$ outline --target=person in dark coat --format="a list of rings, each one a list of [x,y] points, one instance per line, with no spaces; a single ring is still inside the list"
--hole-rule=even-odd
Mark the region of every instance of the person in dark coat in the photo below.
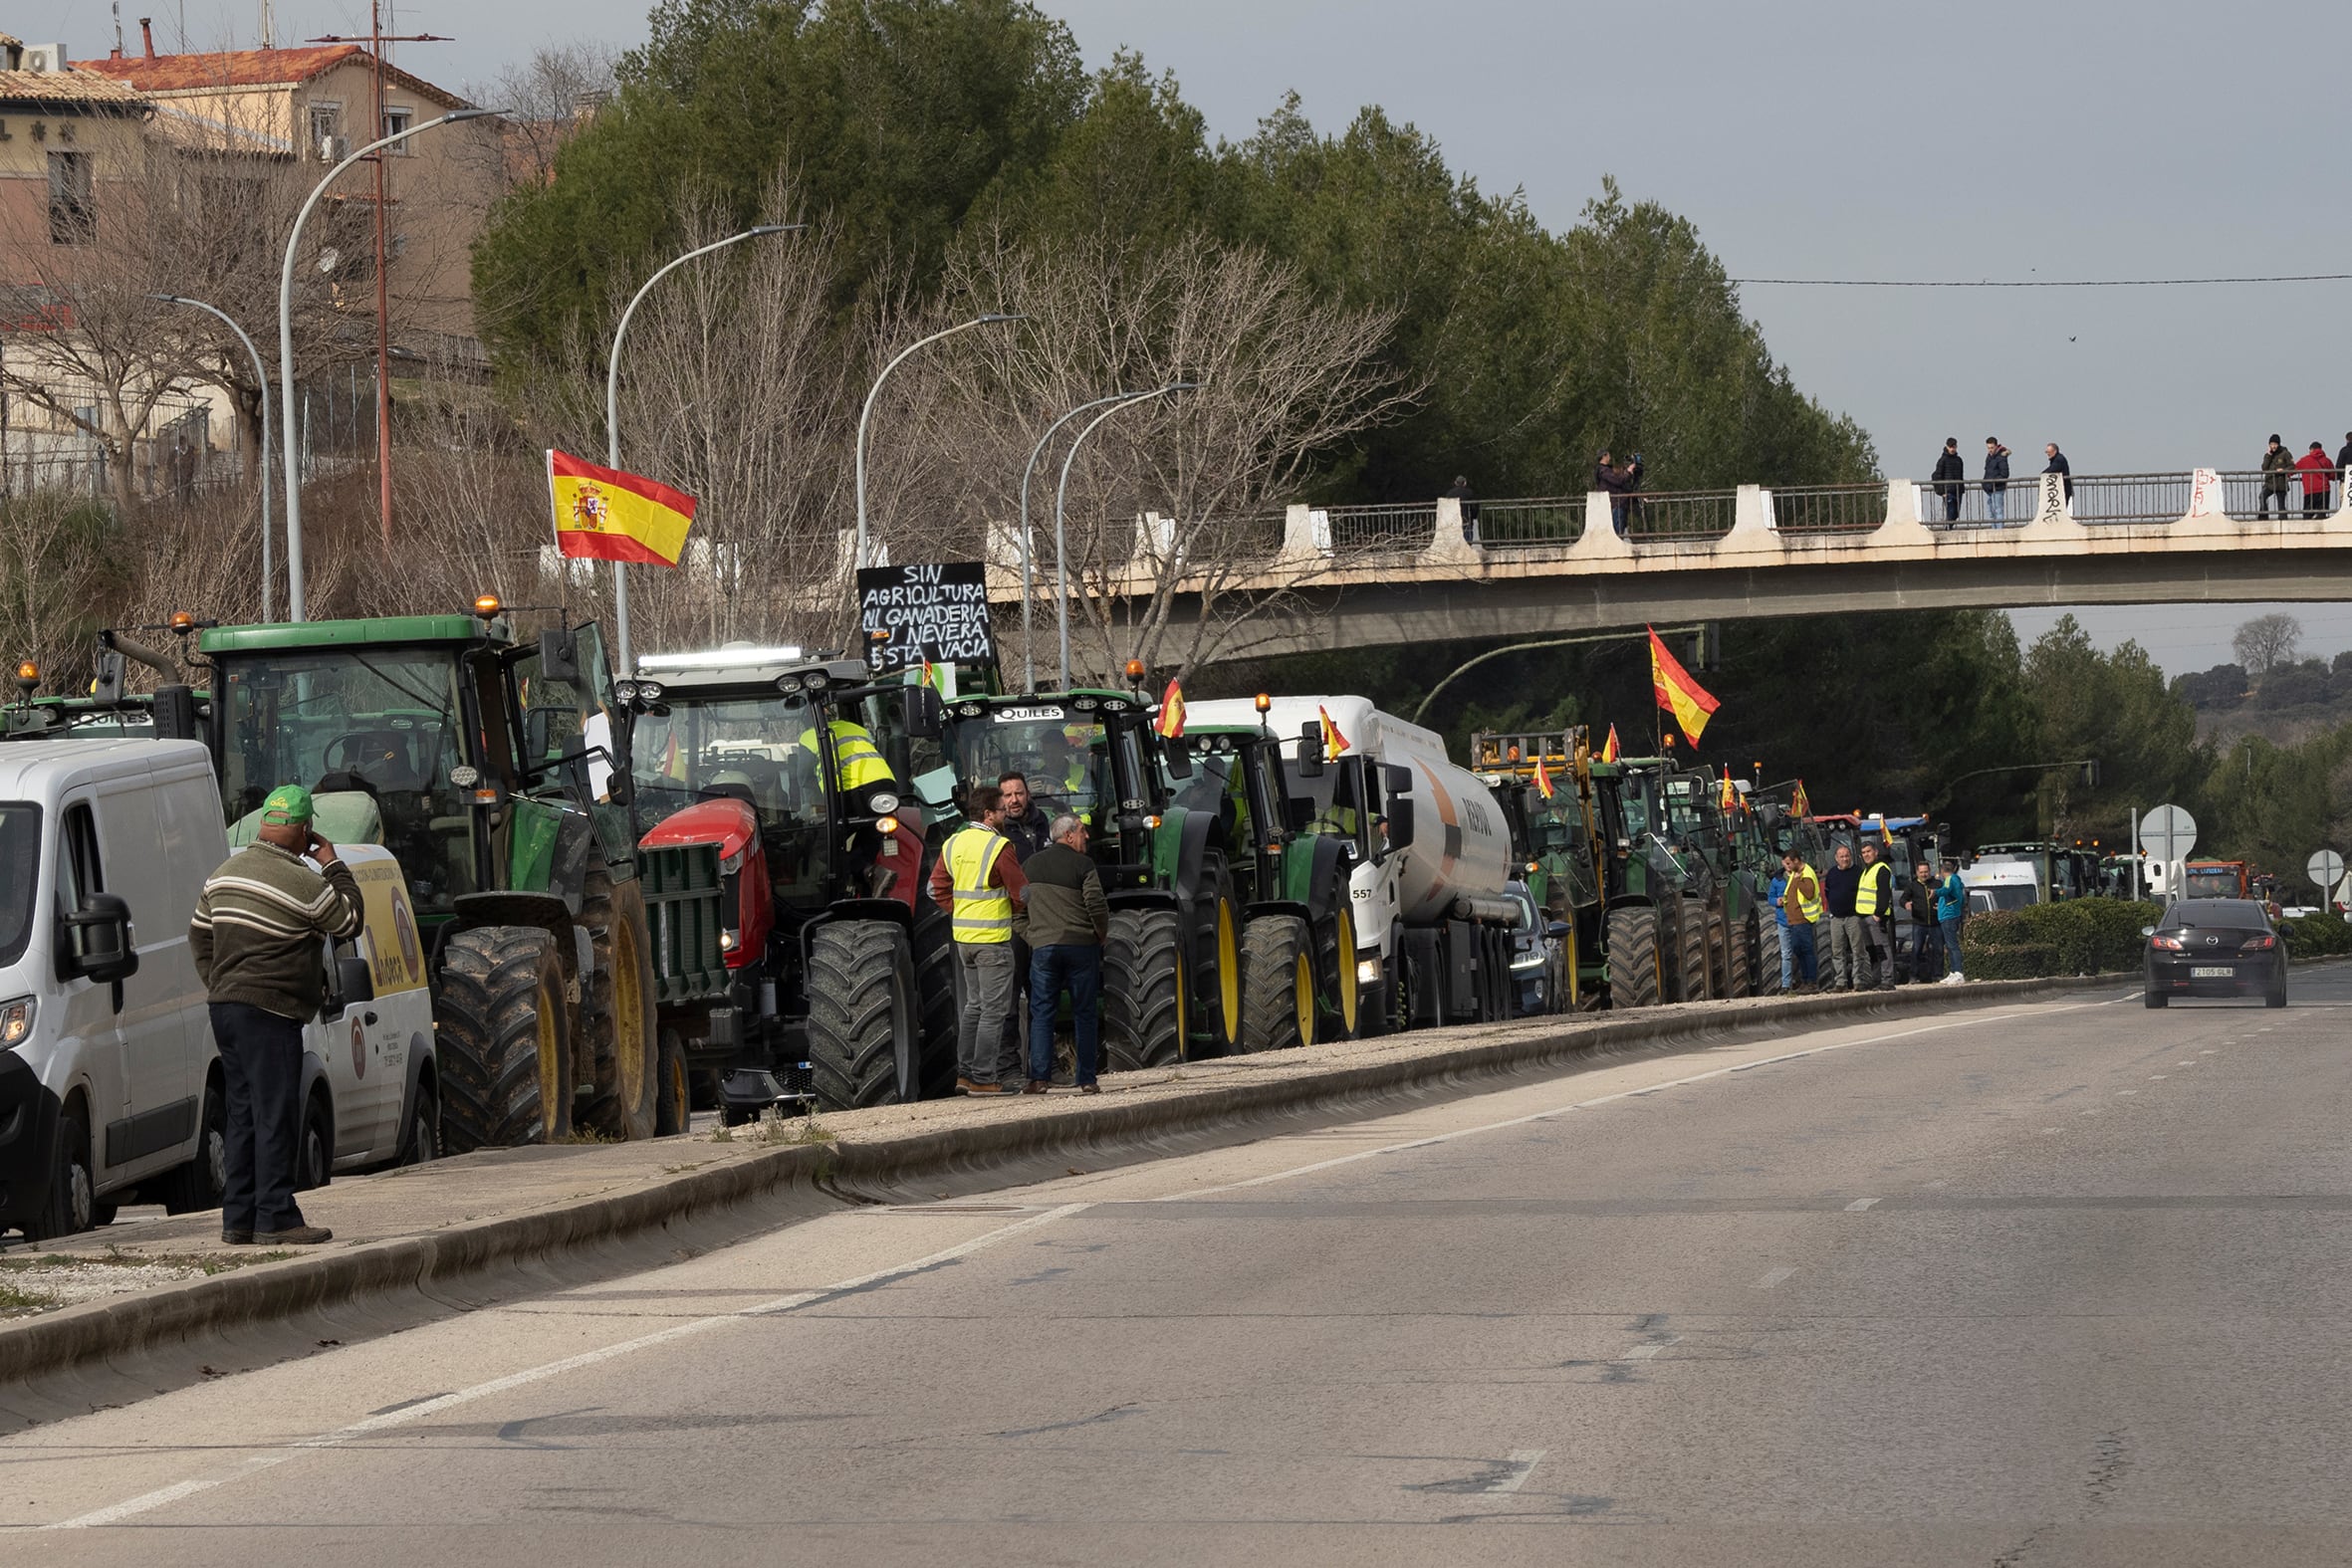
[[[1931,477],[1937,492],[1944,502],[1947,524],[1958,523],[1965,489],[1965,463],[1959,454],[1957,438],[1948,438],[1943,451],[1936,462]]]
[[[1440,500],[1449,499],[1457,502],[1463,540],[1467,543],[1476,543],[1479,511],[1470,482],[1466,475],[1458,475],[1449,489],[1442,494]]]
[[[999,830],[1012,846],[1017,863],[1025,864],[1029,858],[1048,844],[1049,816],[1034,802],[1026,776],[1019,771],[1006,771],[999,779],[1000,797],[1005,816]]]
[[[1641,455],[1635,454],[1631,463],[1621,467],[1613,465],[1611,452],[1603,451],[1599,456],[1594,479],[1595,488],[1609,494],[1613,529],[1620,539],[1627,537],[1630,517],[1638,503],[1634,498],[1642,472]]]
[[[2009,450],[1995,437],[1987,437],[1984,471],[1984,488],[1988,520],[1997,523],[2005,521],[2005,492],[2010,473]]]
[[[2258,518],[2267,519],[2274,499],[2279,518],[2283,520],[2288,514],[2289,477],[2293,470],[2294,460],[2284,447],[2279,434],[2273,433],[2269,438],[2260,462],[2261,482],[2259,497]]]
[[[1073,1081],[1081,1093],[1098,1093],[1099,1007],[1102,947],[1108,931],[1109,910],[1096,863],[1086,852],[1088,828],[1073,815],[1063,814],[1051,823],[1052,841],[1027,864],[1029,897],[1020,919],[1031,947],[1030,992],[1030,1047],[1026,1093],[1048,1093],[1054,1072],[1054,1023],[1063,992],[1070,996],[1075,1058]]]
[[[2070,464],[2055,441],[2044,444],[2047,461],[2043,473],[2061,475],[2063,496],[2069,504],[2073,498]]]

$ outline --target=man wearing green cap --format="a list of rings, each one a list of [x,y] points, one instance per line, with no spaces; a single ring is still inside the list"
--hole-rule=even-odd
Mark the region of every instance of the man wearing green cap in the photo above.
[[[226,1150],[222,1209],[223,1240],[235,1244],[314,1244],[331,1239],[331,1231],[306,1224],[295,1199],[304,1023],[318,1014],[326,1000],[325,940],[347,940],[360,930],[364,916],[356,882],[330,842],[314,831],[312,794],[300,785],[281,785],[265,798],[255,842],[238,851],[206,880],[189,929],[194,962],[208,992],[209,1010],[226,1086]],[[325,875],[304,862],[305,853],[317,861]]]

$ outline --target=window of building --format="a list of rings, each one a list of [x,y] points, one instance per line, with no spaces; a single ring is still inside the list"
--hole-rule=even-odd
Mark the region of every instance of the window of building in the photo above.
[[[342,110],[340,103],[312,103],[308,110],[311,146],[323,162],[340,160],[349,149],[343,144]]]
[[[413,122],[413,110],[406,108],[386,108],[383,113],[380,135],[386,137],[399,134],[409,129]],[[396,142],[384,150],[391,155],[407,155],[411,152],[413,141]]]
[[[75,245],[90,243],[95,237],[96,223],[92,158],[88,152],[48,152],[49,214],[52,244]]]

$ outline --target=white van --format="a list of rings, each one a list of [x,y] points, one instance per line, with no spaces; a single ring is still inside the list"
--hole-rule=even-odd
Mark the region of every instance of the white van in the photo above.
[[[218,1204],[218,1133],[221,1101],[204,998],[187,941],[188,918],[203,881],[227,853],[209,756],[194,741],[51,740],[0,747],[0,1225],[44,1239],[112,1221],[115,1207],[141,1187],[176,1211]]]
[[[201,884],[230,853],[208,753],[196,742],[45,740],[0,747],[0,1227],[43,1239],[108,1224],[134,1197],[179,1213],[218,1207],[225,1149],[225,1099],[204,996],[186,939]],[[424,954],[389,851],[359,844],[344,852],[361,889],[366,926],[330,956],[331,1000],[307,1028],[298,1186],[320,1186],[336,1171],[432,1158],[438,1153],[438,1100]]]

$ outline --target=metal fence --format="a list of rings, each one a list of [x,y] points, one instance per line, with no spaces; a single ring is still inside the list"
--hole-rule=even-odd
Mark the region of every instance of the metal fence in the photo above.
[[[2186,472],[2146,474],[2074,475],[2071,508],[2074,521],[2090,527],[2104,524],[2174,522],[2186,517],[2190,508],[2193,476]],[[2038,481],[2030,493],[2038,500]]]
[[[1642,493],[1612,499],[1612,517],[1619,511],[1614,502],[1622,499],[1625,537],[1634,542],[1688,542],[1718,540],[1729,534],[1736,518],[1737,490]]]
[[[1969,480],[1958,483],[1958,495],[1949,495],[1955,482],[1916,484],[1917,514],[1924,525],[1932,529],[1995,527],[2018,527],[2032,520],[2039,508],[2040,488],[2038,474],[2001,481]]]
[[[1501,549],[1568,545],[1580,540],[1586,524],[1586,496],[1580,494],[1566,497],[1514,499],[1465,503],[1465,509],[1476,511],[1476,541],[1484,547]]]
[[[1864,534],[1877,530],[1886,520],[1888,489],[1885,484],[1849,484],[1826,486],[1772,488],[1767,493],[1773,530],[1781,534]]]
[[[1434,502],[1399,505],[1361,505],[1320,509],[1317,521],[1328,528],[1329,546],[1335,554],[1393,551],[1415,552],[1426,550],[1434,539],[1438,508]]]
[[[2324,515],[2335,510],[2334,503],[2338,493],[2334,486],[2343,476],[2343,471],[2331,467],[2327,472],[2331,485],[2315,498],[2305,497],[2301,472],[2286,474],[2284,497],[2269,493],[2264,481],[2270,477],[2258,470],[2222,472],[2225,511],[2238,521],[2257,521],[2270,517]],[[2309,504],[2313,498],[2319,503],[2315,509]]]

